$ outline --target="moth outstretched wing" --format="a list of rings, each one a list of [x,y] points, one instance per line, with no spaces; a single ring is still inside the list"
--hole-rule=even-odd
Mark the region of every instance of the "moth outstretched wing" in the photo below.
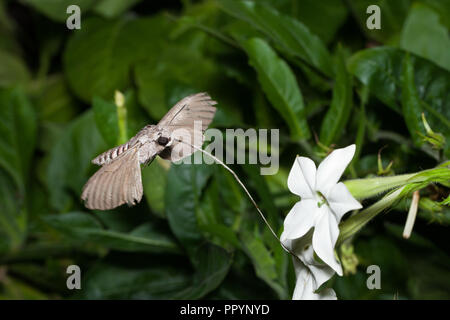
[[[165,159],[176,161],[191,155],[196,150],[189,145],[175,140],[181,140],[200,148],[204,140],[204,132],[211,122],[215,114],[217,101],[212,100],[208,93],[199,93],[186,97],[180,101],[173,107],[169,111],[161,120],[157,126],[168,132],[172,140],[172,144],[163,151],[160,156]]]
[[[141,201],[143,193],[141,171],[138,154],[138,148],[135,147],[126,151],[109,163],[103,165],[88,181],[84,186],[81,198],[85,201],[85,206],[90,209],[106,210],[114,208],[126,203],[131,206]]]

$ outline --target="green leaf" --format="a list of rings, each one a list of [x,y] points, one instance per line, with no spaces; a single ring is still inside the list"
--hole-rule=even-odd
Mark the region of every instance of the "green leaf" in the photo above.
[[[88,214],[80,212],[69,212],[64,214],[54,215],[47,215],[42,218],[47,224],[63,233],[70,242],[88,242],[108,248],[121,251],[134,252],[178,252],[178,246],[171,237],[155,228],[150,222],[141,225],[128,233],[104,229],[101,225],[95,218]]]
[[[20,51],[18,44],[15,39],[13,35],[14,33],[14,29],[17,27],[15,21],[10,17],[7,9],[7,5],[6,1],[2,0],[0,3],[0,49],[5,50],[9,52],[19,53]]]
[[[370,92],[383,102],[394,110],[400,113],[402,112],[401,103],[401,98],[403,66],[403,60],[406,53],[399,49],[384,47],[364,50],[357,53],[350,58],[348,62],[349,71],[358,78],[361,82],[369,87]],[[441,133],[446,137],[447,141],[450,139],[450,73],[442,69],[430,62],[424,59],[410,54],[410,60],[414,70],[414,80],[417,93],[420,100],[420,107],[430,125],[433,129],[433,131]],[[450,152],[448,144],[445,150],[447,157]]]
[[[18,280],[10,276],[6,276],[2,281],[2,290],[0,293],[0,300],[45,300],[50,298],[47,295],[28,284],[20,280]]]
[[[401,109],[397,101],[397,93],[400,89],[400,81],[401,63],[404,52],[396,49],[385,47],[378,47],[378,48],[363,50],[356,53],[348,60],[348,67],[349,71],[368,87],[371,93],[375,95],[383,102],[399,113]]]
[[[312,33],[318,35],[326,44],[333,40],[335,35],[346,20],[348,15],[348,9],[343,1],[337,0],[323,0],[319,1],[311,0],[304,0],[297,2],[290,2],[291,6],[296,6],[296,13],[293,13],[294,16],[308,27]],[[326,23],[322,22],[326,21]]]
[[[264,40],[258,38],[254,38],[247,41],[243,44],[246,52],[249,57],[249,63],[254,67],[258,74],[258,78],[266,95],[272,104],[284,119],[288,125],[293,139],[306,139],[310,137],[310,133],[308,127],[305,117],[305,111],[302,94],[297,84],[295,76],[286,62],[279,58],[273,50]]]
[[[142,108],[137,104],[135,92],[130,90],[124,94],[124,105],[119,108],[116,103],[116,102],[108,101],[98,97],[94,97],[92,105],[95,117],[96,124],[104,140],[107,141],[110,147],[124,143],[137,133],[141,129],[148,124],[148,118]]]
[[[135,91],[130,90],[125,92],[125,104],[127,119],[127,125],[126,123],[127,130],[127,134],[128,138],[133,136],[142,128],[149,123],[149,119],[144,109],[138,104],[138,100],[137,95]]]
[[[269,37],[277,46],[283,52],[289,56],[302,59],[319,70],[326,75],[332,76],[332,65],[329,53],[319,37],[311,33],[307,27],[299,21],[287,16],[281,14],[267,6],[258,4],[256,2],[246,1],[224,0],[219,3],[225,11],[239,19],[246,21]]]
[[[200,299],[218,287],[226,276],[230,267],[232,261],[230,253],[229,253],[220,247],[207,243],[198,248],[193,260],[194,265],[196,268],[196,272],[193,277],[191,285],[185,289],[180,291],[173,299],[182,299],[189,300]]]
[[[414,143],[418,146],[422,145],[423,142],[420,135],[425,133],[421,118],[421,113],[422,111],[420,99],[416,89],[414,78],[414,67],[410,61],[410,57],[408,54],[404,56],[403,62],[402,93],[402,109],[405,120],[407,126]]]
[[[431,8],[433,8],[435,12],[439,13],[440,17],[440,23],[444,24],[446,27],[450,29],[450,22],[448,18],[449,15],[450,17],[450,1],[446,0],[421,0],[420,2],[425,4]]]
[[[159,55],[149,55],[146,60],[139,63],[135,69],[135,77],[139,92],[139,100],[148,112],[151,117],[160,120],[172,106],[184,97],[190,94],[205,91],[210,87],[211,79],[215,74],[216,69],[211,60],[205,57],[197,51],[191,49],[186,46],[177,46],[171,45],[162,50]]]
[[[36,100],[34,105],[40,121],[55,123],[66,123],[75,117],[77,110],[77,104],[74,98],[69,91],[69,90],[62,74],[56,74],[46,78],[42,88],[37,95]]]
[[[445,69],[450,70],[450,39],[447,28],[439,22],[439,14],[425,5],[416,2],[411,8],[403,28],[400,41],[400,47],[417,55],[428,59]]]
[[[22,0],[24,2],[49,18],[58,22],[65,22],[70,15],[66,12],[68,7],[71,5],[75,5],[79,6],[82,14],[87,12],[94,4],[97,1],[91,0]],[[84,28],[83,21],[82,22],[82,28]]]
[[[242,188],[231,174],[222,167],[217,165],[214,176],[215,183],[216,182],[219,195],[218,196],[219,199],[217,204],[220,217],[215,223],[220,223],[226,226],[230,226],[233,231],[238,230],[243,216],[245,214],[247,206],[251,205]],[[227,237],[230,243],[238,244],[234,240],[236,234]],[[223,230],[223,233],[229,233],[229,228],[227,227],[228,230]],[[226,204],[225,209],[222,204],[222,203]],[[210,232],[214,234],[214,231]],[[214,226],[212,226],[213,230]]]
[[[61,211],[67,210],[71,202],[71,198],[69,190],[73,192],[78,196],[81,192],[82,186],[86,183],[89,177],[93,172],[90,169],[92,168],[91,161],[94,157],[107,148],[107,147],[96,126],[93,111],[87,111],[76,119],[69,125],[52,150],[50,154],[50,158],[47,169],[47,185],[50,195],[50,202],[53,207]]]
[[[328,146],[336,142],[345,131],[345,128],[349,118],[353,103],[352,98],[352,76],[347,71],[346,67],[344,50],[340,48],[337,54],[335,68],[336,77],[333,92],[333,98],[329,109],[326,114],[321,126],[320,137],[321,143]]]
[[[247,254],[252,261],[257,276],[266,282],[278,295],[282,299],[287,299],[287,294],[286,289],[280,284],[280,280],[277,272],[277,268],[275,259],[271,252],[266,247],[257,231],[253,232],[244,232],[241,237],[243,246]]]
[[[140,206],[130,209],[124,206],[125,207],[120,207],[113,210],[99,211],[101,210],[94,210],[93,212],[95,216],[101,223],[106,229],[115,231],[123,233],[128,233],[141,225],[146,224],[149,220],[149,216],[144,207],[143,210],[139,210]],[[151,221],[155,221],[157,223],[151,216]]]
[[[0,87],[6,87],[16,85],[27,85],[31,77],[26,65],[21,58],[17,56],[5,51],[0,49],[0,61],[3,61],[0,65]]]
[[[256,166],[252,165],[244,165],[243,167],[245,171],[249,178],[247,186],[251,186],[252,188],[256,190],[257,194],[260,199],[260,204],[262,208],[262,211],[266,213],[269,222],[272,227],[276,230],[278,229],[280,223],[279,218],[279,213],[273,201],[273,196],[269,189],[266,181],[260,173],[260,169]],[[256,210],[253,214],[257,215]],[[239,192],[243,192],[243,190]]]
[[[118,106],[116,101],[108,101],[98,97],[94,97],[93,102],[93,107],[96,123],[98,128],[101,133],[104,140],[107,141],[110,147],[125,143],[127,141],[146,125],[148,124],[149,120],[142,108],[138,105],[135,92],[131,90],[124,93],[124,105],[120,107]]]
[[[448,266],[450,261],[447,251],[440,249],[440,246],[430,240],[428,235],[422,234],[416,229],[408,240],[409,246],[408,250],[404,250],[403,248],[407,249],[405,242],[402,236],[403,232],[403,225],[398,225],[386,222],[384,225],[386,233],[397,239],[396,245],[400,247],[403,255],[407,255],[402,264],[408,264],[409,271],[406,275],[408,276],[407,288],[410,292],[410,296],[414,299],[448,299],[450,296],[449,286],[450,282]],[[395,272],[388,271],[393,275],[394,279],[388,278],[389,282],[394,282],[405,277],[404,271],[406,266],[400,266]],[[399,259],[393,259],[390,255],[385,258],[387,264]],[[393,251],[375,244],[376,247],[385,252]],[[379,259],[377,256],[372,260]],[[368,250],[368,255],[372,250]],[[422,259],[426,255],[427,259]],[[404,283],[405,281],[399,282]]]
[[[93,10],[93,11],[107,18],[113,18],[118,16],[123,13],[136,4],[142,0],[98,0]]]
[[[222,248],[209,244],[204,244],[195,252],[194,265],[197,269],[192,273],[186,260],[169,260],[162,256],[147,256],[147,262],[142,262],[140,257],[138,265],[132,261],[123,261],[119,263],[100,263],[89,270],[83,280],[81,298],[88,299],[200,299],[213,290],[222,282],[228,272],[231,261],[230,255]]]
[[[155,17],[130,20],[105,20],[97,18],[85,19],[82,29],[73,34],[69,40],[64,53],[64,67],[70,86],[78,96],[88,102],[95,96],[112,99],[115,89],[122,90],[127,87],[130,81],[130,71],[135,62],[146,57],[153,52],[159,52],[159,46],[165,30],[164,25],[165,18],[161,16],[153,16]]]
[[[440,202],[440,205],[443,205],[450,206],[450,194],[446,199]]]
[[[82,290],[77,298],[89,299],[173,299],[178,293],[189,285],[189,276],[182,264],[185,261],[179,262],[175,265],[173,261],[163,261],[158,257],[154,257],[150,256],[151,263],[145,262],[138,265],[134,265],[128,266],[127,260],[120,264],[105,261],[101,261],[92,268],[88,270],[86,274],[82,279]]]
[[[421,198],[419,202],[419,209],[418,213],[419,217],[426,219],[429,223],[437,223],[441,225],[448,226],[450,225],[450,208],[448,207],[448,203],[450,199],[450,195],[446,200],[447,204],[446,206],[441,203],[434,201],[429,198]]]
[[[202,241],[202,235],[198,226],[197,217],[201,192],[212,172],[211,166],[203,164],[200,165],[190,164],[171,165],[167,179],[168,180],[165,196],[165,205],[166,215],[173,233],[184,247],[191,253]]]
[[[165,208],[165,195],[167,183],[169,167],[169,163],[165,161],[158,157],[148,166],[142,168],[142,179],[144,190],[144,194],[148,204],[153,213],[154,213],[160,217],[165,218],[166,217]]]
[[[255,0],[259,3],[263,3],[271,6],[280,12],[297,19],[308,27],[311,31],[313,33],[320,37],[325,43],[331,42],[339,29],[346,20],[349,11],[345,3],[340,0],[323,0],[319,1],[311,0],[294,1],[288,0],[280,0],[276,1],[268,0]],[[323,23],[324,20],[328,23]]]
[[[224,244],[230,245],[235,248],[240,248],[241,245],[237,237],[235,232],[229,227],[225,225],[218,223],[213,222],[203,223],[199,222],[199,227],[203,232],[214,237],[216,237],[222,241],[220,243],[223,247],[227,247]]]
[[[4,168],[13,178],[21,193],[24,193],[27,179],[35,144],[37,125],[35,112],[28,99],[20,89],[2,89],[0,92],[0,167]]]
[[[95,119],[97,127],[102,135],[104,141],[108,142],[108,146],[116,146],[119,138],[118,116],[117,113],[117,106],[113,102],[109,102],[102,99],[98,97],[94,97],[92,105]]]
[[[222,29],[235,40],[239,43],[241,43],[251,38],[258,37],[262,34],[255,28],[251,25],[245,21],[241,20],[233,20]],[[241,82],[245,84],[251,84],[251,79],[249,79],[247,75],[235,72],[236,73],[232,75],[235,77]]]
[[[359,93],[360,102],[360,106],[354,119],[357,123],[357,127],[355,143],[356,147],[355,154],[349,166],[354,179],[356,176],[356,171],[354,175],[353,173],[353,169],[358,162],[359,164],[360,155],[364,145],[365,137],[367,129],[366,130],[367,125],[366,106],[368,100],[369,92],[367,86],[362,86],[361,90]]]
[[[17,187],[12,179],[4,170],[0,168],[0,254],[3,254],[11,250],[17,250],[25,239],[27,222],[27,214],[23,197],[17,190]]]
[[[219,183],[221,174],[219,172],[221,168],[214,166],[214,179],[208,184],[208,188],[204,190],[197,217],[197,220],[199,228],[208,240],[219,246],[227,249],[238,248],[240,247],[240,243],[232,227],[231,227],[236,216],[235,212],[230,212],[229,204],[222,201],[220,191],[228,187]],[[224,175],[230,175],[227,171]]]

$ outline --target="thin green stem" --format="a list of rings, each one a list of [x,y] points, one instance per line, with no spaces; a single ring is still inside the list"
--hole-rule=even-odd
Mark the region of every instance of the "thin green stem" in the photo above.
[[[125,98],[121,92],[117,91],[116,90],[115,97],[115,103],[117,107],[118,125],[119,131],[118,144],[123,144],[128,140],[127,129],[127,111],[125,102]]]

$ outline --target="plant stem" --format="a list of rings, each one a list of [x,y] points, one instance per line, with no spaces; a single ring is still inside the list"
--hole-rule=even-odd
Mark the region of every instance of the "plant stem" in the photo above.
[[[336,245],[337,246],[347,239],[351,237],[365,226],[368,222],[385,209],[393,205],[401,196],[402,191],[405,187],[403,186],[390,193],[377,202],[371,206],[363,210],[352,216],[340,225],[340,234],[338,239]]]

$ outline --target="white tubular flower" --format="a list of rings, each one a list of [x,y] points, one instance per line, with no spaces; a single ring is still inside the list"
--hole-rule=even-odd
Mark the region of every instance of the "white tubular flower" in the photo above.
[[[297,259],[293,257],[294,266],[297,280],[293,295],[292,300],[336,300],[337,298],[335,293],[333,289],[327,288],[318,293],[314,292],[317,290],[316,285],[316,277],[318,273],[314,273],[311,269],[307,267],[303,264]]]
[[[293,240],[287,240],[283,243],[297,256],[293,257],[293,261],[296,277],[296,284],[292,299],[295,300],[333,300],[337,299],[336,295],[333,289],[329,288],[324,289],[317,293],[315,292],[321,285],[327,281],[334,275],[335,271],[327,265],[316,261],[314,258],[314,252],[310,242],[310,237],[307,236],[301,239]]]
[[[345,148],[335,150],[323,160],[317,169],[313,161],[305,157],[297,157],[289,174],[287,183],[290,191],[301,197],[301,201],[297,202],[285,218],[284,225],[284,230],[281,236],[281,241],[298,239],[304,236],[313,227],[312,246],[318,257],[340,275],[342,275],[342,268],[334,254],[334,249],[339,233],[338,225],[342,217],[349,211],[362,208],[361,204],[353,197],[343,183],[338,183],[341,176],[355,154],[355,145],[351,145]]]

